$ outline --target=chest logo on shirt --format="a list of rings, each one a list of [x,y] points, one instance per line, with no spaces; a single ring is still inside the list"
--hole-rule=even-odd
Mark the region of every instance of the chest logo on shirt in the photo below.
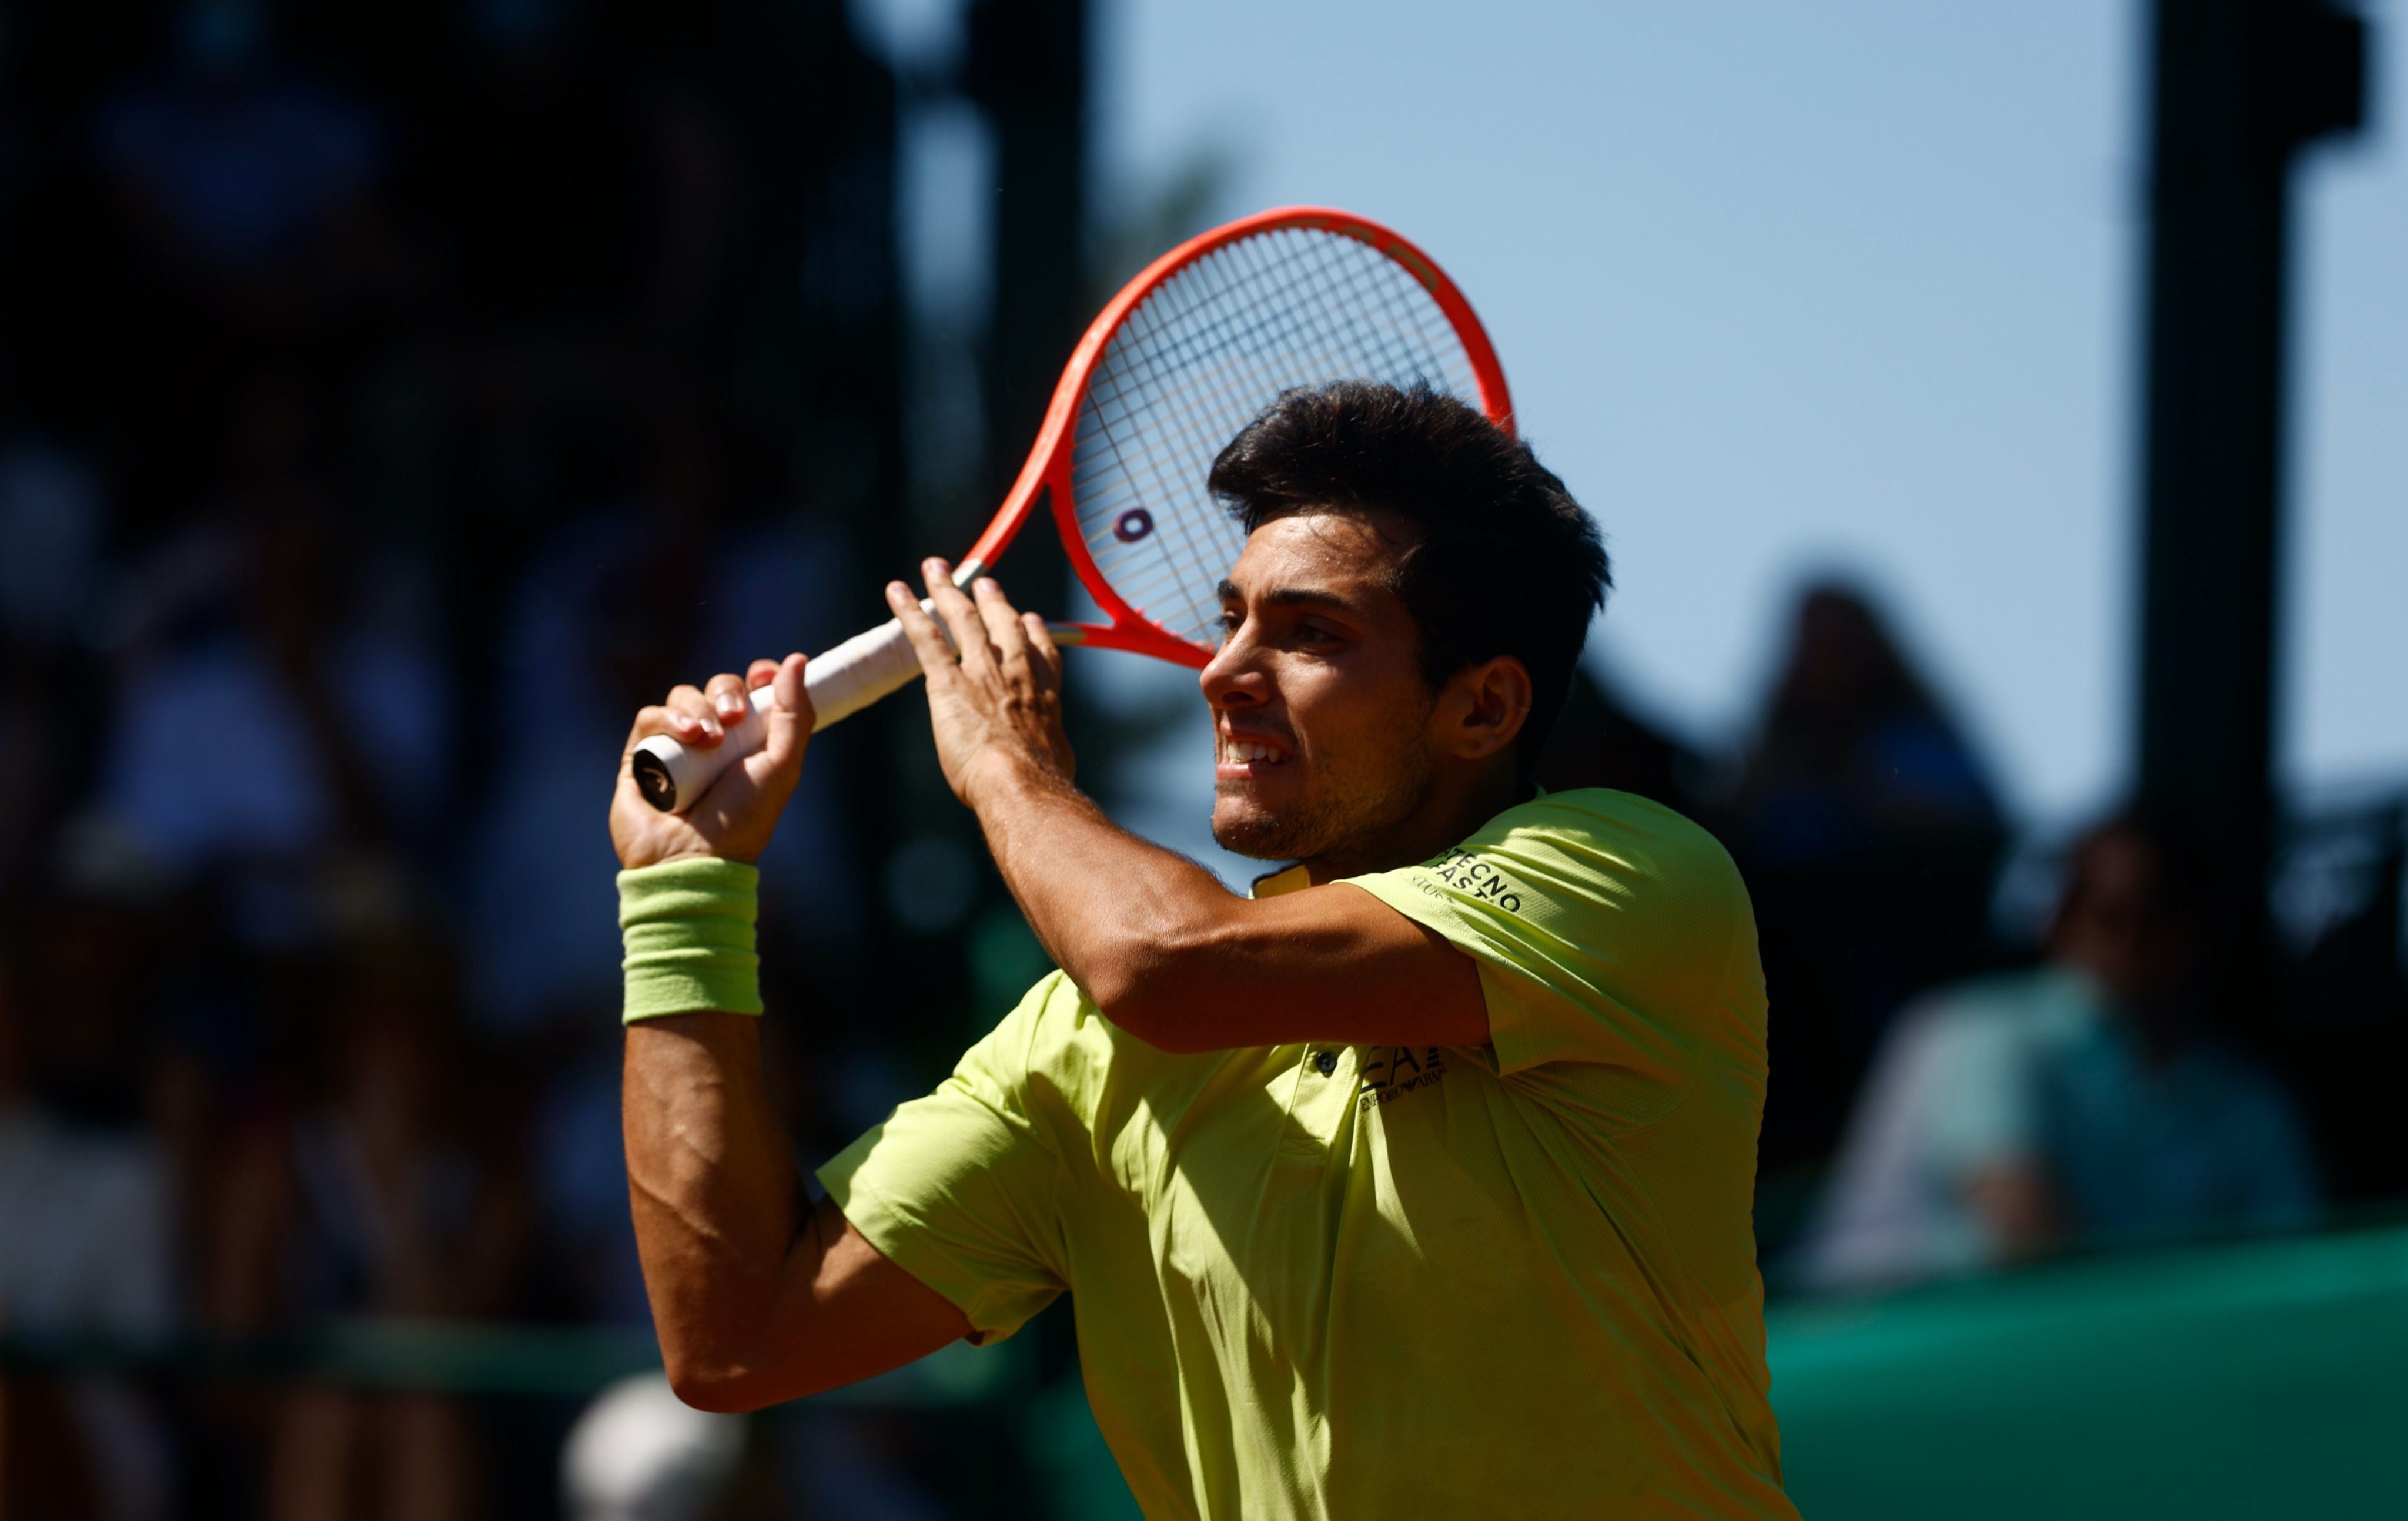
[[[1452,847],[1426,864],[1427,872],[1457,891],[1496,904],[1506,911],[1519,914],[1523,903],[1521,887],[1485,860],[1460,847]]]
[[[1366,1111],[1437,1084],[1448,1071],[1440,1047],[1369,1046],[1364,1048],[1359,1069],[1358,1108]]]

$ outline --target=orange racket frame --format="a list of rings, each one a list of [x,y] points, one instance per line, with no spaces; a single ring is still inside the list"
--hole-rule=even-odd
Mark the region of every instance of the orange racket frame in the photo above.
[[[1077,418],[1092,375],[1114,334],[1154,291],[1183,267],[1222,247],[1267,232],[1299,228],[1339,234],[1364,243],[1407,269],[1431,293],[1464,344],[1484,414],[1511,434],[1514,430],[1510,395],[1497,355],[1476,315],[1452,280],[1413,243],[1381,223],[1336,208],[1304,206],[1269,209],[1200,234],[1162,255],[1123,288],[1091,323],[1064,370],[1028,458],[996,517],[966,558],[962,573],[967,578],[995,564],[1041,503],[1049,504],[1071,567],[1110,621],[1052,625],[1056,643],[1127,650],[1197,668],[1211,661],[1211,648],[1175,634],[1136,611],[1112,590],[1094,561],[1079,524],[1071,483]]]

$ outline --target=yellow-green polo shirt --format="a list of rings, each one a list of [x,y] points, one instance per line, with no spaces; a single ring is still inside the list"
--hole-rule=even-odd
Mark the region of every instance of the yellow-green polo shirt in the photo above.
[[[931,1096],[904,1104],[819,1173],[846,1215],[881,1251],[964,1310],[981,1342],[1007,1336],[1061,1292],[1072,1289],[1084,1379],[1099,1424],[1148,1517],[1348,1520],[1383,1516],[1787,1517],[1763,1352],[1762,1295],[1749,1218],[1766,1073],[1766,1009],[1752,916],[1738,873],[1712,837],[1670,810],[1625,793],[1583,789],[1516,805],[1432,861],[1312,890],[1368,890],[1478,960],[1493,1039],[1483,1048],[1284,1046],[1171,1056],[1118,1031],[1059,973],[1038,985]]]

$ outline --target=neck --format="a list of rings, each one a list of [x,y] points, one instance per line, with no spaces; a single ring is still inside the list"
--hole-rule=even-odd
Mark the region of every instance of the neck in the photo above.
[[[1420,805],[1396,825],[1380,831],[1376,837],[1346,842],[1303,860],[1314,886],[1426,861],[1474,832],[1489,819],[1526,796],[1508,755],[1502,762],[1472,771],[1453,783],[1435,786]]]

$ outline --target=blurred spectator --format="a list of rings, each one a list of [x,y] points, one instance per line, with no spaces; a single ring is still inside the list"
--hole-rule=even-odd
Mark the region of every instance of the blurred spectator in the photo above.
[[[1755,904],[1772,1008],[1772,1080],[1760,1145],[1760,1169],[1769,1173],[1828,1156],[1869,1059],[1891,1014],[1915,991],[1976,969],[1987,956],[1988,892],[2006,832],[1989,781],[1970,747],[1862,592],[1828,582],[1810,587],[1800,601],[1790,648],[1730,801],[1724,837],[1745,874]]]
[[[0,1331],[34,1339],[87,1336],[138,1343],[164,1335],[175,1326],[175,1167],[145,1114],[154,1062],[146,1027],[147,941],[140,917],[68,861],[59,896],[42,911],[28,940],[22,975],[0,978]],[[11,1457],[0,1503],[12,1513],[145,1517],[165,1515],[172,1468],[170,1444],[153,1409],[132,1385],[113,1377],[84,1375],[56,1381],[13,1380],[0,1414],[0,1437]]]
[[[660,425],[645,476],[629,503],[584,515],[540,547],[516,594],[506,632],[483,791],[487,807],[471,853],[470,917],[479,1017],[493,1032],[515,1038],[562,1017],[583,1024],[591,1009],[617,1007],[620,955],[610,842],[595,824],[632,714],[676,685],[788,650],[824,648],[843,633],[829,611],[848,579],[830,538],[789,520],[734,511],[729,445],[710,421],[687,413]],[[821,944],[840,944],[858,922],[859,907],[842,880],[835,766],[821,779],[807,776],[761,865],[767,878],[782,879],[787,931]]]
[[[711,419],[687,409],[661,420],[645,476],[629,503],[583,517],[539,547],[511,607],[480,786],[484,808],[469,846],[465,897],[476,1019],[483,1035],[538,1068],[533,1142],[538,1204],[583,1309],[622,1324],[649,1324],[629,1221],[618,1128],[620,958],[613,852],[599,819],[631,715],[681,681],[696,681],[772,652],[826,647],[842,567],[826,538],[783,519],[737,514],[730,445]],[[760,865],[779,909],[764,922],[765,938],[807,950],[840,945],[860,921],[837,802],[844,791],[838,764],[807,775]]]
[[[2145,818],[2128,816],[2099,827],[2078,843],[2042,968],[1968,983],[1932,996],[1899,1022],[1864,1092],[1802,1260],[1803,1278],[1818,1288],[1870,1286],[1987,1268],[2054,1248],[2302,1225],[2315,1215],[2319,1189],[2301,1126],[2277,1084],[2199,1028],[2217,982],[2197,870],[2180,841]]]
[[[289,950],[330,932],[327,915],[390,873],[389,860],[415,842],[447,776],[450,698],[446,675],[419,633],[367,595],[369,558],[338,539],[332,508],[314,471],[312,407],[297,377],[265,377],[239,394],[214,519],[161,546],[143,570],[148,601],[132,615],[134,648],[120,692],[113,751],[104,767],[106,803],[182,873],[222,882],[230,927],[246,945]]]
[[[171,0],[150,7],[7,7],[0,179],[13,299],[0,300],[0,781],[22,805],[0,814],[0,937],[13,1006],[0,1010],[0,1325],[34,1335],[285,1337],[341,1315],[488,1315],[644,1324],[620,1159],[615,1068],[619,956],[601,801],[630,712],[677,680],[837,640],[881,618],[874,581],[848,575],[827,517],[877,491],[902,332],[891,305],[893,95],[833,5],[654,11],[548,0],[471,0],[464,7],[300,7],[276,0]],[[144,1386],[10,1377],[0,1478],[9,1516],[466,1514],[546,1504],[566,1409],[524,1398],[477,1408],[526,1436],[487,1439],[453,1401],[193,1373],[180,1363]],[[767,859],[769,975],[811,981],[838,1019],[866,917],[841,750],[816,765]],[[811,1063],[777,1062],[778,1099],[808,1134]],[[772,1033],[773,1050],[818,1051],[809,1021]],[[813,1449],[823,1490],[864,1467]],[[853,1037],[882,1053],[904,1036],[883,1026]],[[814,461],[819,500],[793,488]]]
[[[443,954],[404,932],[350,946],[319,991],[310,1027],[294,1043],[299,1106],[288,1116],[265,1115],[230,1148],[218,1236],[220,1294],[213,1308],[222,1329],[251,1332],[333,1316],[491,1317],[510,1308],[525,1224],[506,1135],[459,1041]],[[284,1399],[274,1426],[268,1470],[269,1514],[282,1521],[372,1514],[431,1521],[467,1514],[476,1484],[476,1457],[465,1412],[442,1396],[303,1386]]]
[[[0,630],[15,647],[43,650],[67,644],[82,632],[76,625],[85,613],[108,525],[106,496],[94,467],[79,452],[36,431],[0,432]]]
[[[280,65],[271,56],[271,9],[263,0],[184,0],[175,14],[171,71],[123,88],[102,107],[97,124],[98,151],[152,277],[199,302],[257,321],[300,301],[308,316],[346,278],[365,239],[368,197],[385,162],[385,132],[371,110],[323,83]]]
[[[9,799],[56,800],[84,770],[81,734],[47,720],[46,715],[74,695],[91,675],[82,639],[108,525],[108,500],[95,469],[79,452],[36,430],[6,427],[7,363],[0,358],[0,788]],[[53,810],[36,805],[0,809],[0,888],[25,884]]]
[[[206,472],[225,420],[216,405],[231,377],[268,360],[300,365],[310,390],[340,398],[379,358],[366,339],[396,315],[412,271],[377,206],[394,135],[376,108],[279,54],[271,0],[177,0],[166,17],[167,67],[135,73],[103,94],[88,123],[108,223],[79,282],[94,282],[79,316],[55,321],[56,358],[106,369],[93,399],[117,438],[115,471],[125,483],[129,518],[186,522],[194,465]]]

